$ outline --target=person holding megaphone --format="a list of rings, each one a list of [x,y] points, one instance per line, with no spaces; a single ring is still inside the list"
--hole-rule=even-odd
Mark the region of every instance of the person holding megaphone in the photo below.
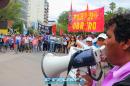
[[[89,75],[92,79],[93,80],[98,80],[100,79],[102,75],[102,70],[98,77],[96,77],[92,76],[91,69],[90,65],[91,66],[93,66],[101,63],[101,57],[105,57],[106,60],[110,63],[114,65],[114,67],[107,73],[105,78],[104,79],[101,84],[101,86],[130,86],[130,46],[130,13],[126,13],[128,14],[123,14],[117,15],[110,19],[106,24],[107,30],[107,34],[108,38],[105,41],[105,46],[100,47],[102,48],[94,49],[96,50],[90,49],[82,50],[77,48],[71,47],[70,50],[69,54],[65,56],[55,56],[52,54],[45,54],[43,59],[42,62],[42,66],[43,72],[46,77],[55,77],[59,75],[62,72],[68,69],[68,73],[71,69],[72,68],[78,68],[87,66]],[[101,67],[100,67],[101,69],[103,68]],[[94,86],[94,84],[92,85]],[[65,84],[64,86],[66,86]]]
[[[106,44],[106,54],[107,58],[106,56],[107,61],[116,66],[111,70],[108,73],[102,83],[102,86],[130,86],[130,13],[126,13],[128,14],[123,14],[117,15],[110,19],[106,25],[107,31],[107,35],[108,37],[105,42]]]
[[[105,53],[106,57],[105,59],[114,66],[106,75],[104,79],[101,84],[101,86],[130,86],[130,13],[125,13],[127,14],[119,14],[119,15],[117,14],[113,17],[106,23],[107,33],[108,38],[105,41]],[[94,84],[93,82],[93,86],[97,86]]]
[[[106,57],[105,59],[111,64],[115,66],[107,73],[105,78],[104,79],[101,84],[101,86],[130,86],[130,13],[125,13],[127,14],[119,14],[119,15],[117,14],[113,17],[106,23],[107,33],[108,38],[105,41],[105,53]],[[95,86],[94,83],[93,86]]]

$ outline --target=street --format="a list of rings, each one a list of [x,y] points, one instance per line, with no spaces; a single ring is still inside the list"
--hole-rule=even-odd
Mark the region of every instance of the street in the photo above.
[[[43,75],[41,69],[41,65],[40,67],[41,63],[42,53],[20,53],[16,54],[13,52],[8,52],[4,53],[0,53],[0,86],[45,86],[44,84]]]
[[[13,51],[10,51],[5,53],[0,53],[0,86],[47,86],[47,84],[45,84],[43,75],[41,69],[41,60],[43,52],[33,53],[25,53],[27,52],[15,54]],[[64,72],[60,74],[62,75],[60,76],[65,76],[66,74],[66,72]],[[78,86],[75,84],[69,84],[71,85],[67,85],[70,86]],[[61,84],[57,85],[52,85],[55,86],[64,86]]]

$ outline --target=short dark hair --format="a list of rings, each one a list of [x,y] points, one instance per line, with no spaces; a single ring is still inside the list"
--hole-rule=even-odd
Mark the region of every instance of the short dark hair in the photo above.
[[[118,14],[111,18],[106,24],[106,28],[109,29],[109,27],[114,26],[115,27],[114,30],[115,40],[118,42],[123,42],[121,41],[125,42],[129,41],[127,40],[130,39],[130,13],[126,13],[128,14],[122,14],[118,15]]]
[[[105,39],[101,37],[100,38],[99,36],[98,41],[104,41]]]

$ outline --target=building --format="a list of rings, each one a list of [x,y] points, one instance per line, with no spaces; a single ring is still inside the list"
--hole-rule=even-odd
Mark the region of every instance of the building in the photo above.
[[[48,4],[47,0],[45,0],[44,5],[44,23],[43,21],[44,25],[47,25],[48,24],[48,20],[49,8],[49,2]]]
[[[46,1],[47,0],[29,0],[28,11],[28,27],[32,27],[33,26],[36,30],[38,27],[38,23],[40,23],[44,25],[44,23],[45,17],[44,19],[45,15],[45,11],[44,10],[46,9],[44,9]]]
[[[38,23],[45,25],[49,24],[48,23],[48,16],[49,12],[48,14],[49,10],[49,2],[48,4],[47,0],[15,0],[15,2],[20,2],[22,5],[21,11],[22,17],[20,19],[24,21],[25,26],[30,27],[32,27],[36,29],[38,28]]]

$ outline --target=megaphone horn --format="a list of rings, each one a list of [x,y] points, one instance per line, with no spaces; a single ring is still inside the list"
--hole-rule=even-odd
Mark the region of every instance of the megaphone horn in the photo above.
[[[59,75],[60,74],[65,71],[67,70],[70,71],[72,67],[73,68],[77,68],[87,66],[93,66],[99,63],[100,63],[101,60],[100,57],[105,48],[105,46],[101,47],[100,49],[94,50],[93,49],[81,50],[77,48],[73,47],[70,48],[70,51],[68,55],[62,56],[57,56],[51,53],[48,53],[44,54],[42,61],[41,68],[42,66],[43,73],[45,77],[53,78],[54,77],[58,77]],[[96,78],[92,76],[91,71],[90,73],[90,68],[88,68],[89,70],[89,75],[95,80],[99,80],[101,78],[102,74],[102,70],[101,71],[99,77]],[[102,69],[101,66],[99,67]]]
[[[61,55],[63,56],[57,55],[57,56],[51,53],[46,53],[48,52],[44,53],[41,64],[42,71],[46,78],[47,77],[55,77],[59,76],[60,73],[66,71],[68,68],[69,63],[72,55],[73,54],[79,50],[80,49],[74,48],[76,47],[72,47],[71,46],[70,51],[68,55],[63,55],[65,56]]]

